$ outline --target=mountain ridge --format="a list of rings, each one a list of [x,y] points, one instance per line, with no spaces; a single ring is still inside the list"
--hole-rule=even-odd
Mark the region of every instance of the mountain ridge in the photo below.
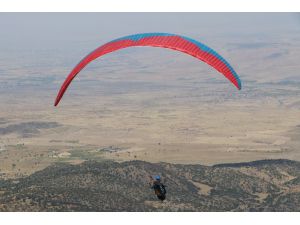
[[[89,161],[76,165],[61,163],[54,164],[25,178],[0,181],[0,211],[300,211],[300,162],[282,159],[278,160],[264,160],[232,164],[220,164],[212,166],[172,164],[168,163],[152,163],[138,160],[119,163],[112,161],[105,161],[101,162]],[[149,185],[148,175],[160,174],[167,187],[167,200],[160,204]]]

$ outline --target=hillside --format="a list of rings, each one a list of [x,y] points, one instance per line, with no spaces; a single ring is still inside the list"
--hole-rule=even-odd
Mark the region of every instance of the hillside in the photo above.
[[[221,164],[213,166],[187,165],[160,163],[150,163],[142,161],[134,161],[119,163],[111,161],[98,162],[88,161],[78,165],[62,164],[56,164],[46,168],[27,177],[15,180],[0,180],[0,211],[300,211],[300,162],[285,160],[262,160],[247,163],[227,164]],[[163,203],[159,203],[149,187],[148,178],[150,174],[161,174],[167,187],[167,200]]]

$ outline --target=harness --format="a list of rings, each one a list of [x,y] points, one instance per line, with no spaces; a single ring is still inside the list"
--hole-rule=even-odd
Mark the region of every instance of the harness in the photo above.
[[[154,190],[156,195],[159,196],[164,196],[166,194],[166,190],[164,185],[160,183],[158,184],[154,184],[153,187]]]

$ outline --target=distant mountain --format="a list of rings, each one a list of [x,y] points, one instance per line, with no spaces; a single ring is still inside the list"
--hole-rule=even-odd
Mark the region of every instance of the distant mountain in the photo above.
[[[230,164],[223,164],[212,166],[171,164],[165,163],[150,163],[142,161],[134,161],[119,163],[110,161],[100,162],[88,161],[79,165],[61,164],[56,164],[22,179],[14,180],[0,180],[0,211],[300,211],[300,162],[285,160],[262,160],[253,162]],[[148,183],[148,176],[158,174],[164,178],[164,182],[167,186],[167,200],[161,204],[156,198]]]

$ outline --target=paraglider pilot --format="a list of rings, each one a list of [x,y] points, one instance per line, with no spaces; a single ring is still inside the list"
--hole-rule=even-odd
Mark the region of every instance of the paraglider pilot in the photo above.
[[[164,201],[166,197],[166,190],[165,185],[161,183],[161,177],[158,175],[157,174],[154,178],[151,176],[149,176],[150,180],[150,183],[151,189],[154,189],[155,194],[159,200]]]

